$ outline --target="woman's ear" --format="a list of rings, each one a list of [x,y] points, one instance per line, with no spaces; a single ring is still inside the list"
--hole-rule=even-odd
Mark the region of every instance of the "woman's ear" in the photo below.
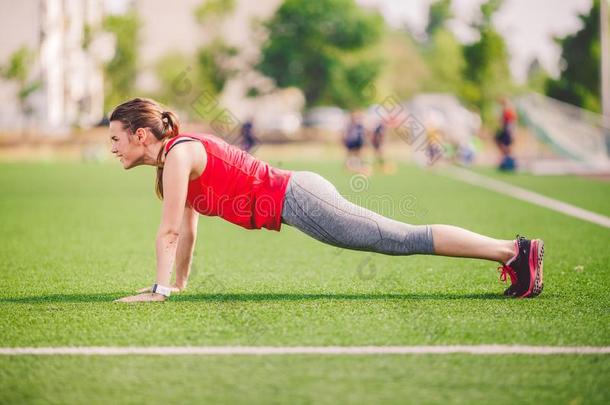
[[[144,128],[138,128],[135,133],[135,137],[140,144],[143,144],[145,141],[148,135],[147,130]]]

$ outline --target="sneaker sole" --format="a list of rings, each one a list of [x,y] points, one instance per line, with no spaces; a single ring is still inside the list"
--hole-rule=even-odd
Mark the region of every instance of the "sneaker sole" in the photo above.
[[[544,246],[544,241],[536,239],[531,242],[529,261],[530,273],[530,284],[529,289],[520,297],[523,298],[527,297],[532,298],[537,296],[542,292],[544,284],[543,283],[543,268]]]

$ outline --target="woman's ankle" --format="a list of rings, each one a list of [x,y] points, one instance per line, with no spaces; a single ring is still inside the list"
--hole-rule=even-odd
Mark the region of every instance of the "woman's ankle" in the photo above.
[[[502,264],[506,264],[507,263],[516,256],[517,253],[515,249],[515,242],[514,240],[512,241],[503,241],[502,245],[500,248],[499,256],[499,260]]]

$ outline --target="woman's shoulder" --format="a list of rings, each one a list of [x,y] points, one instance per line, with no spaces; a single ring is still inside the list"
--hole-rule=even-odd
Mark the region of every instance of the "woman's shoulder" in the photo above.
[[[167,148],[165,161],[167,165],[171,161],[172,161],[179,166],[190,168],[190,176],[191,180],[202,174],[207,165],[208,155],[202,142],[194,142],[197,140],[187,136],[180,135],[172,139],[172,144]]]
[[[202,150],[202,148],[205,153],[205,149],[203,140],[189,135],[180,135],[171,139],[165,146],[165,155],[168,156],[169,152],[173,150],[179,146],[181,146],[180,150]]]
[[[203,142],[203,138],[201,135],[193,134],[181,134],[175,137],[174,137],[167,142],[165,146],[165,153],[166,155],[175,147],[180,144],[186,143],[197,144]],[[195,143],[195,141],[199,141]]]

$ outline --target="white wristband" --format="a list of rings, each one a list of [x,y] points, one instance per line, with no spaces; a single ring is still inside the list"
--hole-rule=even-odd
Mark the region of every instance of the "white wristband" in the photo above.
[[[152,288],[152,292],[155,293],[160,294],[166,297],[170,297],[171,291],[171,287],[168,287],[157,284],[154,284]]]

